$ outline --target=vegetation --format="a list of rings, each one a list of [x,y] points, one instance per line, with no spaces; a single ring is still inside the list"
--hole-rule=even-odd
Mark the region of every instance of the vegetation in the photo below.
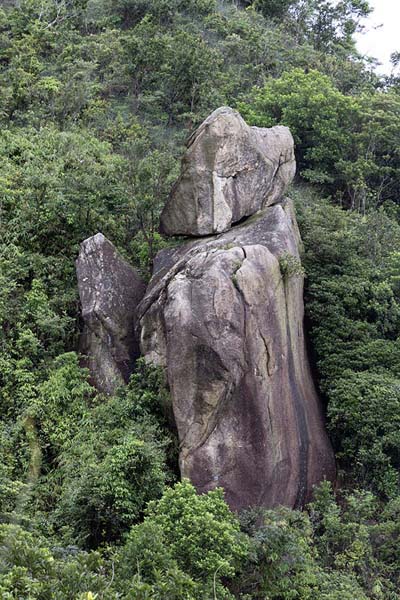
[[[383,208],[372,211],[363,217],[320,201],[316,204],[311,200],[308,205],[302,201],[299,210],[306,250],[305,263],[308,279],[306,307],[311,324],[311,332],[320,379],[321,388],[327,399],[329,426],[342,464],[352,480],[387,497],[396,497],[399,489],[399,399],[398,360],[400,300],[395,268],[397,253],[392,250],[400,239],[399,223],[388,216]]]
[[[6,0],[0,9],[0,488],[0,597],[6,599],[142,599],[399,600],[400,482],[400,211],[400,90],[398,77],[377,78],[370,62],[357,54],[353,37],[370,8],[366,0],[254,0]],[[158,231],[159,214],[178,171],[178,162],[187,135],[209,112],[224,103],[237,108],[252,125],[288,124],[295,137],[299,173],[293,189],[304,245],[302,267],[289,254],[280,260],[285,277],[306,273],[306,313],[315,368],[340,469],[338,492],[323,483],[305,512],[281,509],[232,515],[220,489],[198,497],[188,481],[176,483],[176,441],[164,413],[169,399],[160,373],[139,362],[129,384],[110,399],[100,396],[89,384],[77,352],[80,322],[74,262],[80,241],[100,230],[148,277],[156,251],[167,244]]]
[[[398,93],[392,91],[372,93],[366,92],[356,95],[344,94],[329,77],[314,69],[307,72],[297,68],[286,72],[279,78],[268,80],[262,89],[254,89],[251,104],[240,103],[241,111],[251,124],[270,126],[280,123],[288,125],[295,137],[300,174],[303,179],[321,185],[321,191],[328,192],[338,203],[364,213],[369,208],[376,208],[389,201],[397,202],[399,172],[400,106]]]

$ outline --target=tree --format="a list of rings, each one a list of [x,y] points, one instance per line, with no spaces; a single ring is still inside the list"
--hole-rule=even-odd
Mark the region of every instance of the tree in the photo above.
[[[254,89],[250,103],[239,103],[239,108],[250,123],[265,126],[280,124],[289,126],[295,138],[297,159],[302,177],[329,191],[336,200],[363,213],[371,206],[379,206],[388,200],[397,202],[397,182],[400,172],[399,152],[400,128],[400,108],[398,96],[392,92],[365,93],[356,98],[342,93],[335,87],[330,78],[315,70],[306,71],[295,69],[284,73],[279,79],[271,79],[260,89]]]
[[[5,600],[11,600],[17,597],[22,597],[34,600],[51,600],[56,597],[61,600],[68,600],[72,597],[85,599],[94,598],[99,594],[110,600],[117,597],[112,590],[108,591],[110,587],[110,580],[106,570],[109,566],[99,553],[87,553],[59,548],[50,549],[42,537],[26,530],[17,525],[0,524],[0,542],[1,546],[0,561],[0,595]]]
[[[399,492],[399,459],[398,450],[400,426],[398,420],[400,349],[398,332],[400,327],[400,307],[396,281],[387,265],[388,258],[392,257],[392,248],[399,238],[400,232],[398,224],[387,217],[383,211],[363,217],[323,203],[313,203],[307,208],[301,208],[300,224],[306,250],[304,261],[307,275],[306,308],[320,379],[320,384],[327,401],[328,425],[342,466],[355,481],[380,493],[382,497],[392,497]]]
[[[295,139],[297,155],[300,171],[305,178],[317,183],[331,184],[340,178],[336,165],[342,157],[351,159],[352,141],[349,131],[357,120],[359,111],[357,101],[340,93],[328,77],[314,70],[307,72],[300,69],[294,69],[283,74],[281,78],[268,81],[263,88],[254,91],[253,99],[249,106],[243,103],[239,104],[239,108],[250,123],[268,127],[277,124],[288,125]]]
[[[165,413],[167,398],[163,380],[158,371],[140,364],[127,387],[122,389],[118,395],[83,413],[72,434],[64,437],[62,445],[58,452],[59,497],[56,497],[55,522],[57,528],[63,527],[66,541],[77,543],[87,548],[95,548],[99,543],[119,540],[124,532],[140,519],[148,501],[161,496],[167,483],[173,479],[168,463],[167,450],[173,439],[167,427]],[[53,415],[58,425],[53,429],[59,433],[65,420],[62,409]]]
[[[159,584],[160,573],[167,575],[176,582],[177,577],[186,590],[182,598],[203,598],[213,593],[213,589],[219,590],[220,597],[230,597],[220,579],[234,574],[239,562],[246,554],[246,544],[240,533],[238,520],[230,511],[223,498],[223,493],[220,488],[198,496],[196,491],[189,481],[185,480],[166,491],[161,499],[148,505],[144,522],[132,528],[125,545],[119,554],[118,572],[122,578],[129,581],[133,571],[139,573],[142,580],[154,591]],[[160,600],[162,596],[154,595]]]
[[[296,4],[298,0],[285,0],[281,1],[279,0],[249,0],[242,3],[245,6],[250,6],[254,7],[257,11],[261,12],[266,18],[275,18],[273,19],[283,18],[287,13],[290,7]]]

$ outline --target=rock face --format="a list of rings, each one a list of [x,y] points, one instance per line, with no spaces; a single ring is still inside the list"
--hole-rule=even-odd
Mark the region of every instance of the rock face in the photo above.
[[[182,476],[189,477],[201,493],[220,485],[225,488],[227,500],[234,510],[256,505],[271,507],[281,504],[293,507],[302,506],[309,498],[313,485],[325,477],[332,479],[335,473],[333,453],[325,430],[322,412],[312,379],[306,353],[303,330],[303,280],[299,258],[300,238],[290,200],[265,209],[244,223],[219,236],[193,241],[180,248],[161,252],[155,264],[155,273],[145,296],[138,309],[141,332],[141,349],[147,360],[165,367],[171,392],[174,414],[180,442],[180,466]],[[256,205],[256,191],[253,187],[252,207]],[[193,194],[188,193],[188,203],[193,202]],[[263,199],[265,189],[260,183]]]
[[[89,368],[92,384],[101,392],[112,394],[117,387],[128,380],[139,352],[138,342],[135,337],[135,328],[136,322],[135,311],[145,292],[145,285],[138,274],[119,254],[111,242],[99,233],[82,243],[76,266],[84,329],[81,338],[81,352],[86,356],[85,365]]]
[[[170,235],[184,234],[182,235],[200,236],[227,231],[233,224],[263,208],[274,203],[282,197],[295,174],[294,143],[288,127],[278,126],[269,129],[248,126],[238,112],[228,107],[222,107],[213,112],[189,139],[187,150],[182,162],[181,173],[162,214],[161,222],[164,232]]]

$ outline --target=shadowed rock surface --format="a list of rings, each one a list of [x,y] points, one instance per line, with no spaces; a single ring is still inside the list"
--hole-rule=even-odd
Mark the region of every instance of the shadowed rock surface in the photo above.
[[[180,178],[174,187],[161,217],[163,231],[171,236],[179,234],[197,236],[207,235],[226,231],[235,223],[265,207],[274,203],[282,197],[295,174],[294,145],[292,135],[287,127],[281,126],[270,128],[249,127],[239,113],[228,107],[222,107],[213,112],[194,133],[188,141],[187,150],[182,162]]]
[[[290,200],[267,208],[244,223],[219,236],[193,241],[177,249],[160,252],[155,265],[155,273],[145,296],[138,309],[141,331],[141,349],[147,360],[166,367],[180,443],[180,466],[182,476],[189,477],[201,493],[220,485],[225,488],[227,500],[234,510],[256,505],[271,507],[281,504],[293,507],[302,506],[310,497],[312,486],[324,478],[333,479],[335,474],[334,456],[325,429],[321,408],[312,379],[306,353],[303,329],[303,277],[299,265],[300,236]],[[283,257],[291,266],[283,276],[278,257]]]
[[[85,324],[81,338],[80,351],[86,356],[85,365],[89,368],[92,384],[101,392],[112,394],[119,385],[127,382],[134,366],[134,361],[139,353],[139,346],[135,336],[135,311],[145,292],[145,285],[136,270],[129,265],[119,254],[111,242],[100,233],[82,242],[76,265],[79,291],[82,308],[82,317]]]

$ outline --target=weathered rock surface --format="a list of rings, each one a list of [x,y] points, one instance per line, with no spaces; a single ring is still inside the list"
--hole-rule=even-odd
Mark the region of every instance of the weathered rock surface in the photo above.
[[[145,285],[138,274],[119,254],[111,242],[100,233],[82,242],[76,266],[84,329],[81,338],[81,351],[85,356],[85,364],[89,369],[93,385],[101,392],[112,394],[117,387],[128,380],[139,352],[139,346],[135,336],[135,328],[136,322],[135,311],[145,292]]]
[[[267,208],[225,234],[191,242],[180,248],[161,252],[155,264],[155,273],[145,296],[138,309],[141,331],[141,349],[147,360],[165,367],[171,392],[173,407],[180,443],[180,466],[182,476],[189,477],[201,492],[223,485],[229,504],[235,509],[257,505],[272,507],[277,505],[300,506],[309,498],[313,485],[325,477],[333,479],[335,471],[332,449],[325,431],[322,411],[313,383],[307,358],[303,330],[303,276],[298,268],[300,239],[291,203],[286,201]],[[293,267],[282,276],[279,260],[283,255]]]
[[[249,127],[239,113],[228,107],[222,107],[213,112],[196,131],[189,140],[187,150],[182,162],[181,175],[173,189],[162,215],[161,222],[164,232],[170,235],[178,234],[200,236],[223,232],[229,229],[232,224],[279,200],[283,195],[295,175],[294,145],[292,135],[287,127],[279,126],[268,128]]]

